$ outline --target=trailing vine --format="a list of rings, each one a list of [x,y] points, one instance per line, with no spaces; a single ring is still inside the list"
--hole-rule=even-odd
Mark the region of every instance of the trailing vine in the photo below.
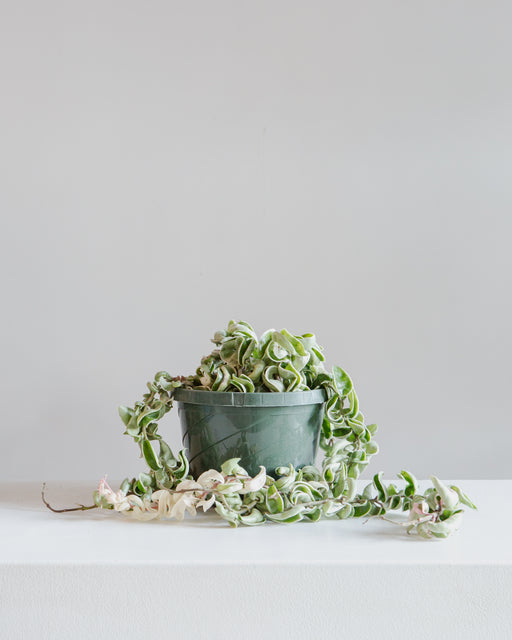
[[[226,330],[216,332],[213,341],[216,349],[203,358],[195,373],[189,377],[171,375],[161,370],[147,386],[149,391],[131,408],[123,406],[118,410],[127,433],[138,445],[149,470],[135,478],[125,480],[115,493],[103,479],[94,495],[96,507],[116,510],[142,520],[164,517],[182,519],[186,511],[194,516],[198,508],[212,509],[232,526],[261,524],[266,521],[290,523],[305,519],[314,522],[322,518],[383,517],[390,511],[408,512],[409,518],[400,524],[426,538],[448,536],[458,525],[464,506],[476,508],[470,499],[456,486],[447,486],[431,475],[433,485],[421,495],[415,477],[407,471],[400,472],[401,488],[392,483],[385,485],[378,473],[361,493],[357,493],[357,479],[379,447],[373,438],[378,425],[366,424],[351,377],[341,367],[333,366],[331,373],[325,369],[323,351],[313,334],[293,335],[286,330],[268,330],[259,338],[248,323],[231,321]],[[195,479],[190,476],[188,458],[183,450],[176,457],[158,432],[158,422],[172,409],[175,390],[181,387],[198,390],[250,393],[257,392],[293,392],[323,389],[326,395],[320,442],[324,455],[321,467],[307,466],[297,469],[290,465],[277,468],[272,478],[264,468],[252,479],[239,464],[240,458],[227,460],[219,470],[208,470]]]

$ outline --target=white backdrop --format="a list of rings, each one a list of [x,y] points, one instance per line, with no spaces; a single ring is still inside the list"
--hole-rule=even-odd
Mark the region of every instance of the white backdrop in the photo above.
[[[93,483],[106,472],[117,480],[144,467],[116,412],[118,403],[133,404],[157,369],[188,375],[212,346],[208,339],[231,318],[248,320],[260,332],[271,326],[299,333],[315,331],[331,365],[337,363],[352,373],[366,418],[379,424],[380,451],[367,473],[383,470],[388,478],[404,467],[423,478],[431,473],[447,478],[511,477],[508,457],[512,442],[509,408],[511,336],[512,70],[511,4],[497,1],[367,2],[277,0],[162,2],[0,1],[0,208],[2,216],[2,443],[0,449],[1,480],[79,480]],[[175,448],[179,447],[178,416],[171,414],[160,429]]]

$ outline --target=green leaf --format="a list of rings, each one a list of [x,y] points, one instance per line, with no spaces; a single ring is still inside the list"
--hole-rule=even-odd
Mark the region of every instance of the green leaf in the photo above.
[[[160,450],[160,460],[164,465],[168,466],[172,466],[177,462],[168,444],[164,440],[160,440],[159,444]]]
[[[230,381],[230,377],[231,375],[229,369],[224,365],[219,367],[217,372],[215,381],[212,387],[212,391],[222,392],[226,390],[229,385]]]
[[[151,444],[148,440],[144,440],[142,444],[142,449],[144,457],[148,465],[151,469],[156,471],[161,468],[161,466],[157,458],[153,448]]]
[[[363,503],[358,505],[354,505],[353,517],[362,517],[366,515],[370,512],[372,505],[370,502],[367,501]]]
[[[357,395],[353,388],[348,394],[349,405],[349,409],[346,413],[346,417],[350,419],[356,416],[359,412],[359,403]]]
[[[238,357],[240,347],[243,342],[243,338],[238,336],[229,339],[224,342],[220,350],[220,356],[223,361],[228,364],[231,364],[236,366],[240,364]]]
[[[394,510],[400,507],[401,501],[401,496],[399,495],[394,495],[391,497],[389,509]]]
[[[348,474],[349,478],[356,479],[359,477],[360,473],[359,467],[357,463],[350,463],[348,467]]]
[[[248,475],[245,469],[238,464],[242,458],[232,458],[225,461],[221,466],[221,471],[223,475],[230,476],[241,475],[245,476]]]
[[[390,483],[387,487],[387,492],[388,496],[392,496],[397,494],[398,492],[396,485],[395,485],[392,483]]]
[[[186,455],[184,450],[180,450],[178,454],[178,459],[179,465],[172,467],[173,474],[176,480],[182,480],[188,476],[189,470],[189,461]]]
[[[328,400],[325,405],[325,413],[327,417],[332,424],[342,424],[344,419],[342,411],[341,398],[337,395],[332,395]]]
[[[348,424],[351,428],[354,434],[358,436],[362,435],[364,433],[365,429],[364,424],[363,424],[358,421],[348,420]]]
[[[379,499],[381,502],[385,502],[387,499],[387,493],[386,489],[381,480],[383,473],[381,472],[374,475],[373,479],[373,483],[377,490]]]
[[[378,453],[379,449],[378,445],[375,441],[372,441],[368,442],[365,448],[367,456],[368,455],[374,455]]]
[[[240,345],[238,352],[238,360],[241,365],[245,366],[250,359],[256,345],[256,340],[252,339],[245,339]]]
[[[270,514],[267,515],[268,518],[274,521],[284,523],[292,523],[297,521],[302,520],[305,507],[302,505],[297,505],[280,513]]]
[[[173,482],[164,468],[162,468],[155,471],[155,479],[159,488],[164,487],[168,489],[172,488]]]
[[[140,493],[143,494],[147,493],[151,489],[152,483],[152,479],[150,475],[143,472],[139,474],[139,477],[137,483],[137,487]]]
[[[356,494],[357,488],[356,480],[353,478],[349,477],[347,477],[346,486],[346,490],[345,488],[344,494],[347,500],[350,501],[353,499]]]
[[[287,363],[284,367],[280,364],[278,367],[278,371],[280,376],[286,383],[287,387],[286,391],[292,391],[300,382],[301,378],[299,372],[295,369],[291,363]]]
[[[337,498],[342,495],[344,491],[346,486],[347,476],[347,469],[345,464],[341,462],[340,468],[338,472],[338,477],[336,483],[332,489],[334,498]]]
[[[338,366],[334,365],[332,369],[333,380],[336,388],[338,392],[341,396],[345,396],[352,390],[353,386],[352,380],[346,372]]]
[[[294,347],[295,352],[298,356],[307,357],[309,360],[309,355],[304,346],[300,340],[298,336],[293,335],[285,329],[281,329],[281,333],[284,337],[288,339],[289,343]]]
[[[371,516],[375,516],[382,515],[386,513],[386,509],[382,508],[375,504],[372,504],[371,507],[369,514]]]
[[[263,381],[265,385],[270,391],[277,392],[284,392],[285,390],[284,384],[282,380],[278,378],[278,368],[276,365],[272,365],[263,370]]]
[[[160,371],[155,374],[155,383],[160,386],[163,390],[169,391],[173,388],[172,385],[172,378],[168,372],[164,371]]]
[[[314,334],[310,333],[306,333],[296,337],[302,343],[304,348],[308,351],[310,351],[313,347],[317,346],[316,340],[316,336]]]
[[[322,494],[307,483],[302,481],[297,481],[293,487],[292,491],[289,495],[290,502],[293,504],[304,503],[309,503],[312,501],[322,499]]]
[[[304,513],[304,517],[309,520],[313,522],[316,522],[321,519],[322,515],[322,511],[318,506],[316,509],[315,507],[312,511],[306,512]]]
[[[352,517],[354,512],[354,507],[350,504],[346,504],[336,513],[336,517],[340,519],[346,519]]]
[[[273,341],[280,345],[290,356],[297,354],[296,349],[288,338],[281,332],[275,331],[272,336]]]
[[[305,368],[308,363],[310,359],[310,354],[306,354],[305,356],[293,356],[292,359],[292,363],[296,370],[300,372],[301,371]]]
[[[223,344],[222,343],[226,336],[226,331],[222,330],[223,331],[219,331],[215,332],[214,337],[212,340],[212,342],[217,345]]]
[[[370,442],[372,438],[370,431],[365,427],[364,432],[359,436],[361,441],[361,442],[365,444]]]
[[[265,353],[265,357],[272,362],[279,363],[289,358],[289,353],[278,343],[272,339],[269,343],[266,349]]]
[[[131,420],[132,417],[134,413],[133,409],[130,408],[125,406],[121,405],[118,410],[122,421],[123,421],[124,425],[127,426]]]
[[[258,382],[266,366],[264,360],[256,360],[253,364],[253,370],[248,373],[248,377],[254,382]]]
[[[352,432],[352,431],[351,427],[341,427],[333,429],[332,434],[336,437],[340,438],[344,437],[350,433]]]
[[[328,416],[324,416],[322,422],[322,433],[325,438],[328,439],[333,435],[332,427],[331,423],[327,417]],[[349,428],[348,432],[352,431]]]
[[[472,509],[477,509],[476,505],[475,505],[465,493],[463,493],[459,487],[452,485],[451,484],[451,489],[455,491],[458,494],[460,502],[466,506],[467,506]]]
[[[239,522],[239,516],[238,514],[222,504],[221,502],[217,501],[215,504],[215,511],[233,527],[237,527]]]
[[[245,337],[256,338],[256,335],[253,328],[249,323],[242,321],[234,322],[236,321],[230,321],[227,333],[231,335],[237,335]]]
[[[244,523],[242,524],[253,526],[261,524],[265,521],[265,517],[262,514],[258,509],[254,509],[247,514],[239,516],[240,522]]]
[[[306,465],[299,470],[299,474],[300,478],[307,482],[311,482],[312,481],[316,482],[320,482],[322,478],[321,472],[316,466],[310,465]]]
[[[322,387],[322,386],[326,389],[334,393],[337,392],[332,381],[332,376],[328,373],[324,371],[318,371],[315,376],[314,383],[315,388]]]
[[[266,504],[267,508],[270,513],[279,513],[283,512],[284,508],[284,501],[282,496],[274,484],[269,487],[266,496]]]
[[[317,346],[317,348],[313,347],[311,351],[313,358],[315,358],[318,363],[324,362],[325,358],[321,351]]]
[[[321,508],[322,512],[325,517],[331,517],[335,515],[335,514],[342,509],[342,503],[336,500],[329,500],[323,504]]]
[[[366,458],[366,454],[364,450],[363,449],[359,449],[349,453],[348,456],[350,462],[357,462],[364,461]]]
[[[429,523],[420,523],[416,528],[417,533],[422,537],[426,539],[430,539],[432,538],[432,534],[430,532],[429,527]],[[415,527],[409,527],[408,532],[412,529]]]
[[[375,484],[371,483],[364,488],[362,495],[363,498],[368,499],[368,500],[373,498],[374,496],[374,485]]]
[[[281,491],[289,491],[293,485],[296,479],[297,473],[292,464],[289,464],[288,467],[278,467],[276,470],[276,475],[282,476],[275,480],[275,486]]]
[[[413,498],[411,497],[404,497],[402,501],[402,506],[401,508],[403,512],[408,511],[412,508],[413,502]],[[435,507],[436,506],[432,507],[435,508]]]
[[[378,429],[378,425],[376,424],[371,424],[366,427],[370,432],[373,435],[375,435]]]
[[[405,470],[401,470],[403,471],[397,476],[402,478],[406,481],[405,494],[407,496],[412,496],[416,494],[418,487],[418,483],[414,475],[409,472]]]
[[[329,484],[331,484],[334,480],[335,476],[331,465],[329,465],[324,469],[323,476],[325,481]]]
[[[138,417],[137,422],[138,426],[142,429],[151,422],[159,420],[162,414],[162,404],[157,402],[157,408],[152,409],[148,409],[144,412]]]
[[[156,422],[151,422],[146,428],[146,435],[148,440],[160,440],[161,436],[157,433],[158,425]]]
[[[443,504],[447,509],[451,510],[457,505],[459,501],[459,497],[457,492],[452,489],[448,487],[440,480],[435,476],[430,476],[433,484],[437,490]]]
[[[258,345],[259,357],[262,357],[265,353],[268,345],[272,339],[272,336],[275,331],[274,329],[269,329],[263,333],[259,340]]]
[[[439,521],[435,523],[431,522],[426,523],[431,533],[436,537],[441,538],[445,538],[449,536],[457,527],[461,519],[462,515],[462,511],[458,511],[451,516],[447,519],[443,521]]]
[[[231,376],[231,382],[239,391],[244,392],[250,392],[248,393],[254,392],[255,388],[253,381],[249,377],[242,373],[239,377],[235,375]]]
[[[126,428],[126,429],[125,433],[135,438],[136,438],[140,435],[141,431],[140,427],[137,425],[136,420],[132,420]]]

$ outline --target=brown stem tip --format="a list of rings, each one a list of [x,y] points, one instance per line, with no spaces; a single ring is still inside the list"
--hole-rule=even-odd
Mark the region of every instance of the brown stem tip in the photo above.
[[[45,497],[45,493],[46,483],[43,483],[41,493],[42,500],[45,506],[50,510],[55,513],[59,513],[77,511],[83,511],[98,508],[97,505],[89,505],[91,506],[80,505],[77,507],[72,508],[56,509],[51,506],[47,501]]]

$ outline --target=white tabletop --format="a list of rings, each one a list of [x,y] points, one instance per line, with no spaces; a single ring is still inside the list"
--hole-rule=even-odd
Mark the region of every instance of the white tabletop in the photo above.
[[[447,540],[424,540],[382,520],[323,521],[233,529],[213,513],[183,521],[137,522],[113,512],[95,511],[56,514],[47,510],[41,502],[39,485],[3,485],[0,498],[0,636],[13,640],[105,640],[161,637],[223,640],[229,636],[251,640],[273,637],[352,637],[379,640],[413,637],[417,640],[478,640],[482,637],[509,640],[512,636],[512,554],[509,542],[511,518],[508,504],[512,481],[462,481],[458,483],[478,505],[479,512],[467,511],[459,531]],[[47,486],[47,499],[56,507],[70,506],[76,502],[90,504],[92,488],[64,483]]]

